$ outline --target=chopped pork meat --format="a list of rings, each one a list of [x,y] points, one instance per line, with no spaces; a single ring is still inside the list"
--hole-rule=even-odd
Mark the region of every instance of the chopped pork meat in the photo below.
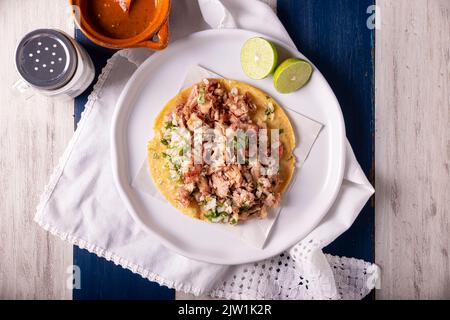
[[[179,187],[177,191],[177,196],[176,198],[182,206],[187,207],[190,205],[191,200],[189,191],[183,187]]]
[[[209,185],[208,180],[206,177],[202,176],[200,176],[198,183],[198,188],[199,190],[202,195],[206,195],[211,193],[211,189]]]
[[[199,105],[199,111],[203,114],[205,115],[209,114],[209,113],[213,106],[213,102],[211,101],[209,101]]]
[[[228,167],[224,173],[228,180],[231,184],[237,187],[239,187],[242,185],[243,181],[243,179],[241,171],[237,165],[232,165]]]
[[[247,162],[243,164],[219,162],[209,163],[202,159],[202,164],[194,164],[193,159],[182,160],[181,149],[173,149],[168,158],[171,163],[170,168],[179,174],[181,187],[177,189],[176,198],[182,206],[187,207],[194,201],[207,212],[206,217],[210,217],[212,222],[227,222],[234,224],[255,217],[264,218],[268,216],[268,209],[278,207],[280,200],[280,194],[275,191],[279,181],[279,174],[268,176],[264,174],[267,170],[259,161]],[[215,134],[229,136],[229,129],[232,133],[240,130],[246,132],[248,139],[262,128],[266,128],[264,123],[253,123],[250,116],[257,109],[249,93],[240,92],[237,88],[227,89],[218,81],[214,79],[206,79],[193,87],[185,103],[179,104],[173,113],[168,115],[166,119],[170,124],[165,130],[170,130],[174,128],[185,128],[193,135],[194,131],[199,128],[213,130]],[[208,142],[201,136],[202,154],[206,154],[207,146],[211,146],[213,156],[227,153],[218,141]],[[282,157],[284,147],[280,145],[279,152]],[[169,137],[171,133],[163,132],[163,137]],[[244,153],[247,157],[250,151],[245,149]],[[170,142],[165,140],[166,145]]]
[[[249,208],[254,204],[255,196],[254,194],[244,189],[236,189],[233,193],[233,204],[238,207],[245,210],[242,211],[248,211],[248,207]]]
[[[280,199],[280,198],[279,194],[277,194],[269,193],[266,198],[264,202],[264,203],[267,207],[272,208],[278,207]]]
[[[228,196],[231,184],[230,183],[221,173],[214,173],[211,178],[212,184],[213,187],[216,192],[216,193],[220,198],[224,198]]]
[[[192,90],[187,100],[186,106],[188,110],[192,108],[198,104],[199,92],[198,87],[199,86],[195,85]]]
[[[256,164],[252,166],[251,170],[251,174],[254,179],[257,180],[261,177],[261,166],[259,162],[256,163]]]

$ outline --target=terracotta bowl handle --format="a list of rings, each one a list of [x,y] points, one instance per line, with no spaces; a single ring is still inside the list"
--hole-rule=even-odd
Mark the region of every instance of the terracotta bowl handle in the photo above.
[[[146,47],[153,50],[161,50],[167,47],[169,40],[169,23],[168,18],[154,37],[153,38],[157,37],[156,42],[152,39],[137,44],[137,46],[142,47]]]

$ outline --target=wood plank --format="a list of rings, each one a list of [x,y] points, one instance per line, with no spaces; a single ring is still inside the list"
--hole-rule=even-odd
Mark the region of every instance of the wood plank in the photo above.
[[[374,30],[367,29],[367,21],[370,16],[367,12],[368,7],[374,4],[374,0],[278,0],[278,15],[300,51],[310,59],[322,73],[330,84],[339,101],[345,120],[347,136],[358,160],[369,179],[373,181],[374,143],[374,103],[373,99],[374,81],[373,51],[374,43]],[[335,255],[359,258],[368,261],[374,261],[374,211],[373,202],[369,201],[359,215],[352,227],[323,251]]]
[[[2,102],[0,106],[0,249],[0,299],[71,299],[71,291],[66,288],[67,275],[66,270],[72,263],[72,246],[52,236],[40,228],[33,220],[36,205],[48,179],[73,132],[73,124],[71,102],[62,102],[37,96],[25,101],[10,88],[18,76],[13,65],[15,46],[25,33],[34,29],[49,26],[56,26],[70,33],[72,29],[68,23],[67,2],[46,0],[36,1],[18,0],[14,1],[0,1],[0,29],[2,44],[0,59],[3,63],[0,81],[0,95]]]
[[[157,283],[151,282],[132,272],[114,264],[114,263],[80,248],[74,247],[73,251],[74,263],[81,269],[81,289],[74,289],[73,294],[73,300],[124,299],[150,299],[167,300],[174,299],[175,291],[161,286]],[[97,78],[102,69],[106,64],[107,60],[116,51],[97,46],[90,41],[82,34],[80,30],[76,30],[76,40],[83,45],[93,60],[96,70]],[[92,85],[88,90],[75,99],[74,107],[75,113],[75,119],[78,123],[89,95],[92,90]]]
[[[376,57],[376,261],[382,268],[382,289],[377,292],[377,298],[386,299],[450,299],[450,262],[449,258],[450,232],[450,129],[450,2],[446,0],[378,0],[382,24],[376,35],[377,40]]]

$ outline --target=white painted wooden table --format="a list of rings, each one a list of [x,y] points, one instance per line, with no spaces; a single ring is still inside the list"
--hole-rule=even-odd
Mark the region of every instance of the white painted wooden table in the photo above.
[[[68,102],[63,103],[40,97],[36,97],[27,101],[20,98],[11,88],[17,77],[13,62],[15,46],[24,34],[31,30],[45,26],[54,26],[73,34],[73,29],[68,23],[67,1],[42,0],[38,1],[15,0],[13,1],[0,1],[0,38],[2,42],[0,57],[2,64],[0,80],[0,247],[0,298],[21,299],[71,299],[71,291],[66,289],[66,270],[72,263],[72,246],[55,238],[37,226],[33,221],[35,210],[40,194],[73,132],[73,103]]]
[[[450,0],[378,0],[382,24],[376,36],[376,261],[383,269],[382,289],[377,292],[377,298],[389,299],[394,298],[450,298],[450,91]],[[67,269],[72,263],[72,246],[54,238],[39,228],[32,220],[39,195],[73,132],[73,102],[56,102],[39,96],[25,101],[10,89],[17,77],[13,64],[14,48],[24,33],[42,26],[58,27],[71,34],[66,1],[42,0],[38,1],[16,0],[12,1],[0,1],[0,37],[2,44],[0,59],[3,63],[0,89],[0,298],[71,299],[71,291],[66,289]],[[277,1],[268,0],[272,5]]]
[[[382,26],[376,35],[376,164],[376,261],[383,269],[383,289],[378,292],[377,298],[406,298],[410,299],[441,298],[450,299],[450,262],[448,253],[450,249],[450,0],[384,0],[378,1],[381,11]]]

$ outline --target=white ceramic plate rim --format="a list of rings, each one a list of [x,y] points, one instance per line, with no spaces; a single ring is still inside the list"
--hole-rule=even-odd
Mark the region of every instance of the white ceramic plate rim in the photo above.
[[[128,168],[128,157],[120,150],[124,150],[126,125],[134,98],[139,93],[133,84],[144,75],[143,72],[148,64],[151,64],[153,59],[165,54],[169,50],[176,50],[178,43],[185,39],[181,39],[171,44],[168,49],[155,53],[144,62],[134,73],[125,86],[117,102],[113,117],[110,137],[113,178],[119,194],[129,213],[140,227],[152,237],[169,249],[188,258],[204,262],[227,265],[234,265],[264,260],[282,252],[291,247],[303,239],[305,235],[301,234],[275,250],[258,249],[253,256],[241,257],[235,259],[228,257],[224,259],[207,256],[201,253],[184,250],[169,240],[161,236],[149,227],[140,217],[132,200],[135,192],[131,185],[131,180],[126,169],[120,168]],[[336,170],[333,181],[329,181],[330,196],[322,207],[321,214],[316,217],[316,227],[331,207],[338,194],[343,178],[345,167],[345,125],[339,103],[330,86],[319,70],[315,66],[315,76],[321,77],[334,100],[331,104],[337,106],[336,123],[338,127],[336,131],[339,154],[335,155]],[[237,29],[228,29],[216,30],[212,29],[191,34],[188,38],[207,36],[211,36],[219,41],[220,37],[226,34],[244,33],[249,36],[260,36],[279,44],[280,41],[255,32]],[[283,43],[286,48],[297,53],[299,57],[307,58],[295,49]]]

